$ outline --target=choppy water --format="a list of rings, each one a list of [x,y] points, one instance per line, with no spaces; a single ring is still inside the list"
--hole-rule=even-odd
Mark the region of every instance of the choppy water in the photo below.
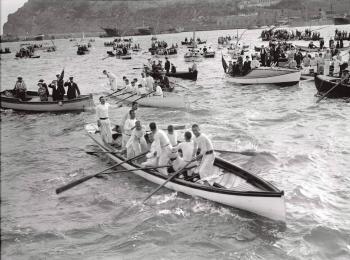
[[[91,113],[67,114],[26,114],[7,111],[1,113],[1,238],[3,259],[350,259],[350,105],[340,100],[326,100],[316,105],[315,88],[313,82],[306,82],[296,86],[285,88],[270,86],[235,86],[224,82],[219,50],[217,57],[198,63],[199,77],[197,82],[178,81],[190,89],[184,91],[191,102],[191,109],[182,111],[140,108],[137,116],[146,123],[154,120],[162,124],[198,122],[213,139],[216,147],[236,150],[255,149],[259,152],[257,156],[223,155],[228,159],[270,181],[286,192],[287,222],[284,227],[259,216],[167,190],[162,190],[150,200],[147,206],[137,206],[140,201],[157,186],[131,174],[118,174],[106,179],[93,179],[59,196],[54,193],[55,188],[76,178],[99,171],[107,167],[108,159],[85,154],[84,150],[97,149],[84,132],[84,123],[95,121],[95,116]],[[146,62],[149,54],[135,55],[131,61],[123,61],[110,58],[104,60],[106,48],[102,44],[109,39],[97,39],[90,54],[77,57],[75,43],[67,40],[57,40],[58,51],[54,53],[39,52],[41,59],[15,60],[14,54],[1,56],[1,89],[12,88],[18,74],[22,75],[30,89],[35,90],[37,79],[52,80],[64,65],[67,76],[74,75],[83,93],[93,92],[96,99],[106,91],[101,85],[107,81],[100,72],[107,67],[121,78],[124,74],[131,78],[139,76],[140,70],[132,70]],[[197,32],[201,38],[206,39],[216,48],[217,36],[228,35],[229,31]],[[257,38],[261,30],[251,30],[244,34],[244,42],[261,45]],[[190,37],[190,32],[179,34],[158,36],[170,42],[180,42],[185,36]],[[183,60],[184,48],[173,61],[179,69],[188,67]],[[127,108],[110,110],[110,115],[115,122],[124,114]],[[133,37],[144,49],[150,46],[150,37]],[[321,30],[321,35],[330,37],[336,27],[331,26]],[[1,45],[15,50],[19,43],[10,43]],[[337,27],[350,31],[350,26]]]

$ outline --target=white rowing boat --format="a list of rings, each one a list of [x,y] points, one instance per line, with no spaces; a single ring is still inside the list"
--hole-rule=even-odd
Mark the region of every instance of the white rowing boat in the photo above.
[[[226,73],[226,80],[232,83],[245,85],[256,84],[273,84],[287,86],[291,86],[296,84],[300,81],[301,73],[299,70],[289,69],[285,68],[269,67],[262,67],[251,70],[244,76],[236,76],[234,77]]]
[[[257,176],[238,167],[229,162],[217,157],[214,164],[214,168],[218,175],[215,186],[209,186],[195,183],[178,178],[174,178],[165,185],[166,188],[192,196],[206,199],[232,207],[244,210],[275,220],[285,222],[285,203],[284,192],[280,190],[270,183]],[[168,177],[155,170],[140,170],[133,171],[135,174],[149,181],[158,185],[163,184]],[[97,126],[94,124],[88,124],[85,128],[89,136],[103,151],[110,152],[115,150],[106,144],[101,140],[100,135],[96,132]],[[106,153],[106,155],[116,163],[120,163],[126,159],[118,154],[114,154]],[[123,167],[128,170],[134,170],[142,167],[138,163],[133,162],[131,163],[124,163]]]
[[[180,95],[168,92],[162,92],[164,93],[164,97],[160,96],[156,96],[150,95],[146,97],[141,98],[139,95],[135,95],[129,98],[126,98],[132,95],[133,94],[128,93],[123,95],[117,94],[117,96],[111,96],[113,97],[119,101],[124,100],[123,102],[127,103],[131,103],[135,101],[137,101],[140,106],[149,107],[169,108],[182,109],[187,109],[189,108],[189,104],[185,98],[185,97]]]

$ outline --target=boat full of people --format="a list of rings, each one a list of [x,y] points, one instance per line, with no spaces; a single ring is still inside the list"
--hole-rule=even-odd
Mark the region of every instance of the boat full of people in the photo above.
[[[159,130],[154,122],[149,124],[152,132],[146,136],[148,141],[143,141],[141,147],[137,140],[143,139],[144,132],[141,121],[138,121],[139,129],[132,132],[128,142],[126,144],[126,156],[119,152],[120,151],[104,141],[99,127],[95,124],[88,124],[85,128],[88,135],[111,160],[118,164],[123,162],[123,168],[131,171],[135,174],[149,181],[158,185],[164,184],[166,188],[192,196],[202,198],[228,206],[251,212],[271,219],[277,221],[285,222],[286,218],[285,209],[285,200],[284,191],[280,190],[272,184],[256,175],[245,170],[215,155],[214,151],[202,148],[203,155],[197,157],[201,161],[197,164],[194,159],[188,158],[189,162],[185,161],[185,151],[196,148],[189,148],[192,135],[190,131],[186,131],[185,135],[187,146],[182,146],[181,142],[178,146],[172,146],[168,138],[166,133]],[[205,139],[209,146],[213,146],[210,141],[204,134],[198,135],[198,129],[195,137]],[[149,151],[146,155],[140,154],[144,145],[151,146]],[[138,132],[142,133],[140,138],[133,138]],[[148,169],[144,167],[162,167],[162,169]],[[167,161],[171,162],[164,169],[164,165]],[[153,152],[160,149],[161,154]],[[136,154],[139,159],[132,160]],[[135,154],[135,145],[139,151]],[[128,127],[130,120],[124,125]],[[199,126],[193,125],[193,129]],[[195,173],[199,168],[199,174]],[[129,154],[134,155],[131,159]],[[162,146],[163,142],[167,146]],[[159,142],[160,148],[157,148]],[[179,150],[181,150],[181,156]]]
[[[350,96],[350,81],[349,72],[346,68],[343,72],[342,78],[332,77],[324,75],[315,75],[315,85],[317,90],[319,94],[323,95],[327,92],[327,98],[349,98]]]

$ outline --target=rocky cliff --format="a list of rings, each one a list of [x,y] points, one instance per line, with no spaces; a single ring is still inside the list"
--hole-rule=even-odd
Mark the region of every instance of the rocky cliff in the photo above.
[[[216,25],[215,16],[235,14],[237,0],[148,0],[150,1],[138,0],[118,1],[112,0],[30,0],[15,13],[8,16],[8,20],[3,29],[5,35],[9,34],[13,35],[58,34],[63,33],[86,32],[95,32],[102,31],[100,27],[116,27],[125,32],[130,31],[131,29],[144,24],[153,27],[158,32],[177,27],[183,27],[189,31],[193,28],[200,29],[210,29]]]

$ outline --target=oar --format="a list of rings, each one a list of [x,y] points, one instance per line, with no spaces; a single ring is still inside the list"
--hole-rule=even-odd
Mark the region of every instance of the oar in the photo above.
[[[144,68],[136,67],[131,68],[135,70],[138,69],[142,69]]]
[[[135,171],[142,170],[152,170],[162,168],[170,167],[170,165],[166,165],[162,166],[148,167],[142,168],[138,168],[127,170],[116,171],[110,172],[105,172],[101,174],[107,174],[122,173]]]
[[[135,93],[131,95],[115,103],[117,104],[124,101],[129,98],[138,94]]]
[[[249,156],[253,156],[257,155],[257,153],[252,151],[244,151],[240,152],[236,151],[225,150],[215,149],[214,151],[221,153],[227,153],[240,154]]]
[[[114,95],[116,93],[121,91],[125,89],[125,88],[121,89],[120,89],[116,91],[111,93],[111,94],[106,95],[105,97],[108,97]]]
[[[315,102],[318,103],[325,98],[328,94],[342,83],[341,81],[329,90],[322,96]]]
[[[122,152],[116,152],[102,151],[85,151],[86,153],[90,155],[99,154],[103,154],[107,153],[114,154],[119,154]]]
[[[193,161],[198,160],[198,159],[203,156],[197,156],[189,162],[181,169],[177,171],[173,174],[162,184],[149,194],[142,202],[143,205],[151,196],[152,196],[165,185],[179,174],[184,170],[185,170],[187,166],[191,164]]]
[[[106,57],[102,58],[102,60],[104,60],[110,57],[113,57],[109,55]]]
[[[124,95],[134,93],[131,91],[123,93],[116,95],[115,96],[115,97]]]
[[[67,184],[63,186],[56,189],[56,194],[59,194],[80,184],[88,180],[93,178],[106,171],[123,164],[131,161],[138,158],[145,156],[148,152],[146,152],[131,158],[120,163],[116,164],[101,171],[95,174],[89,175],[77,180]]]
[[[156,91],[153,91],[149,93],[148,94],[137,99],[132,102],[135,102],[141,99],[146,97],[151,94],[155,92]]]

